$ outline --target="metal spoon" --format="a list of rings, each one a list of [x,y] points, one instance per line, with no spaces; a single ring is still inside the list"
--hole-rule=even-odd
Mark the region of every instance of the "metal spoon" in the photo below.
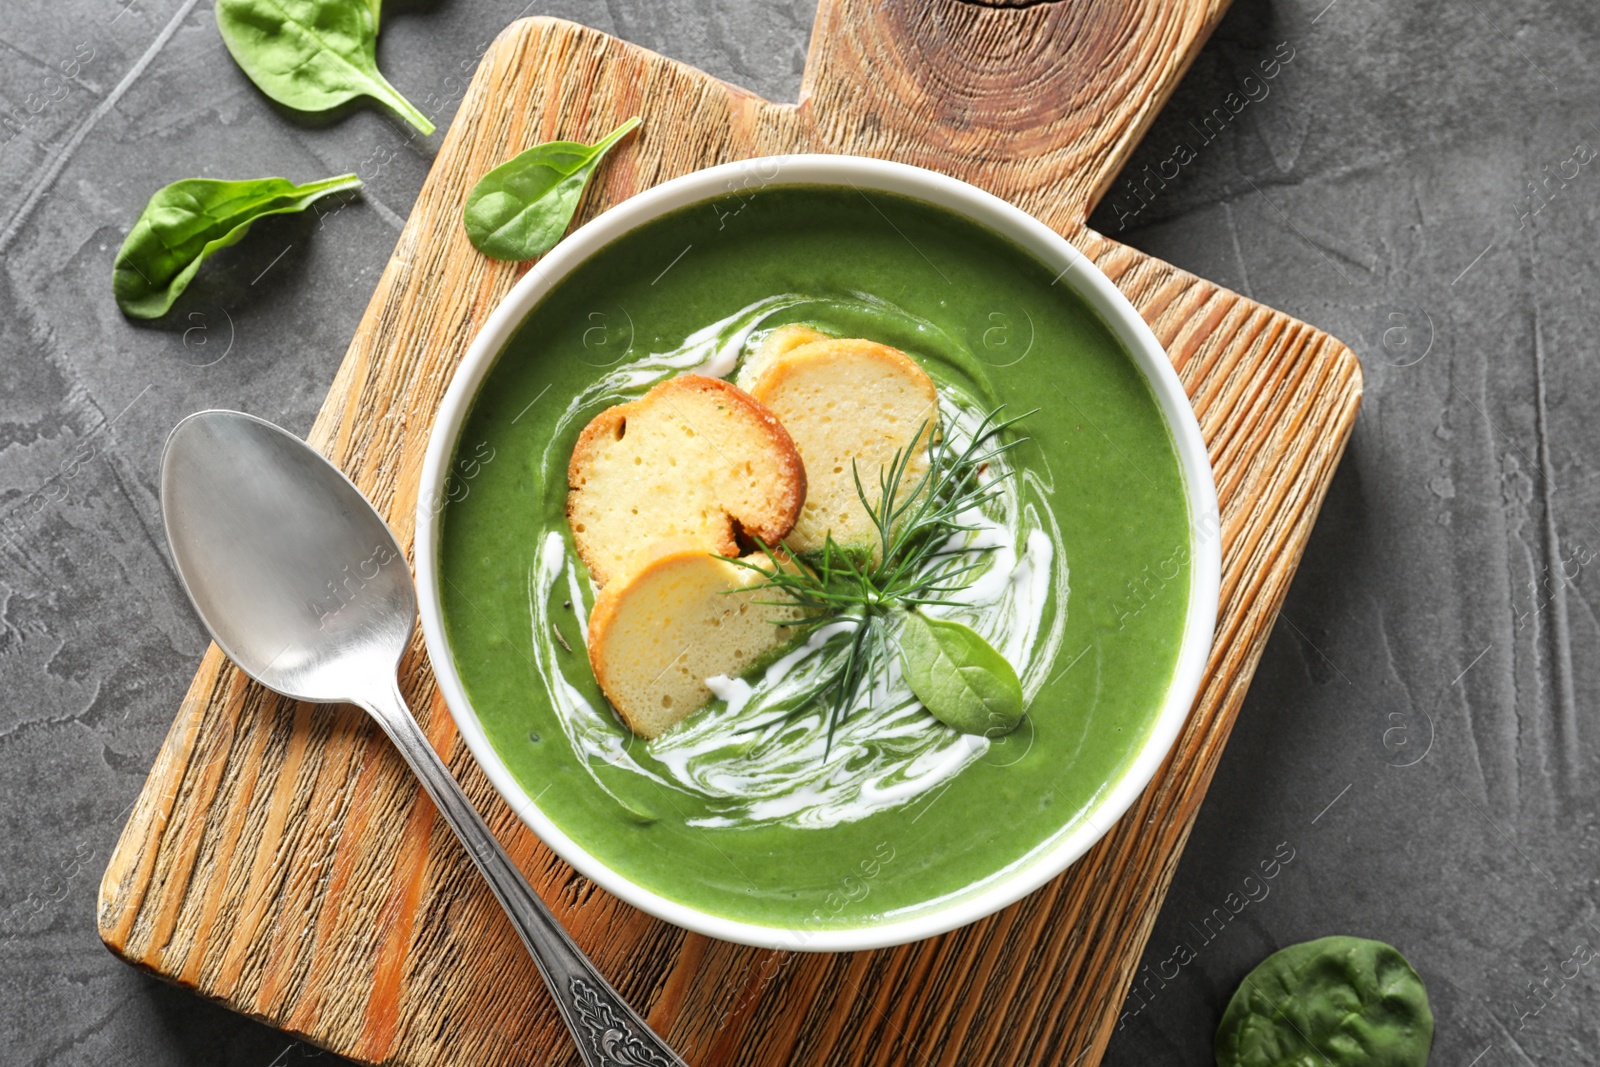
[[[304,442],[271,423],[235,411],[207,411],[188,416],[171,431],[162,459],[161,496],[164,521],[179,576],[205,625],[224,652],[253,679],[296,701],[357,704],[377,721],[420,780],[493,890],[545,979],[586,1064],[590,1067],[687,1067],[624,1002],[567,935],[483,822],[413,718],[397,685],[396,670],[416,619],[415,590],[403,553],[382,519],[345,475]]]

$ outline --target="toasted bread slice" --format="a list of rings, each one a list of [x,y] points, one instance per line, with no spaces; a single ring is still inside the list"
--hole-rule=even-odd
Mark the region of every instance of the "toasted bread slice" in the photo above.
[[[938,425],[937,393],[933,382],[917,363],[898,349],[861,339],[827,339],[803,343],[776,354],[760,367],[750,386],[751,395],[772,412],[787,429],[805,465],[808,478],[808,497],[786,545],[796,553],[821,548],[828,533],[841,546],[871,546],[875,558],[882,548],[857,491],[852,461],[870,500],[876,505],[880,471],[901,448],[914,451],[901,483],[901,499],[910,492],[927,469],[927,449]]]
[[[800,620],[800,609],[759,602],[785,599],[779,590],[752,588],[765,582],[761,574],[711,555],[692,541],[681,538],[650,545],[650,560],[623,579],[606,585],[597,596],[590,620],[588,651],[597,682],[632,731],[645,738],[654,738],[703,706],[713,695],[704,680],[719,675],[737,677],[765,653],[790,639],[794,631],[780,623]],[[745,558],[763,564],[767,557],[757,554]]]
[[[831,340],[830,336],[802,324],[789,324],[778,327],[766,336],[752,357],[745,362],[736,377],[736,383],[741,389],[749,390],[771,363],[796,348],[814,342]]]
[[[789,534],[805,499],[807,474],[784,426],[745,392],[720,379],[685,374],[658,385],[637,401],[614,406],[596,416],[581,433],[570,460],[567,515],[577,549],[596,582],[603,586],[649,561],[649,544],[665,538],[686,537],[704,551],[731,557],[739,553],[734,526],[774,546]]]

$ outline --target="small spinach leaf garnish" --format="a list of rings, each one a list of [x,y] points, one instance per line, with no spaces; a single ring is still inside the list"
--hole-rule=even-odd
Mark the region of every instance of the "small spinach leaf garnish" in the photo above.
[[[267,216],[302,211],[319,198],[331,193],[361,188],[361,181],[354,173],[298,186],[282,178],[230,181],[188,178],[165,186],[153,195],[117,254],[113,269],[113,291],[121,310],[131,317],[152,319],[166,313],[210,254],[241,241],[255,220]]]
[[[1433,1019],[1424,983],[1398,950],[1382,942],[1347,936],[1334,936],[1294,945],[1274,953],[1247,975],[1228,1005],[1215,1036],[1214,1050],[1218,1067],[1278,1067],[1304,1064],[1310,1067],[1424,1067],[1432,1043]]]
[[[216,0],[215,17],[225,44],[242,70],[268,97],[290,108],[310,112],[325,111],[360,96],[372,97],[389,106],[426,136],[434,131],[434,124],[403,97],[378,71],[375,55],[379,0]]]
[[[563,236],[577,208],[579,200],[598,162],[620,139],[640,125],[640,118],[631,118],[594,145],[558,140],[533,146],[485,174],[472,189],[464,206],[463,221],[470,240],[481,253],[499,260],[517,261],[530,259],[549,251]]]
[[[916,612],[906,612],[898,637],[905,680],[931,715],[960,732],[995,737],[1011,732],[1022,721],[1024,697],[1020,681],[1012,665],[976,631],[956,621],[928,617]]]

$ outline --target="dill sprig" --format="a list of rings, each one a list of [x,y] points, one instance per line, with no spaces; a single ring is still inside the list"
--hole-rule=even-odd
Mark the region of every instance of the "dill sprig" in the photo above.
[[[1004,433],[1028,414],[1004,420],[999,407],[984,416],[970,438],[958,447],[936,434],[927,444],[927,467],[907,485],[918,442],[932,430],[928,421],[920,424],[910,446],[898,450],[879,472],[876,502],[871,497],[854,460],[851,467],[857,494],[876,532],[876,544],[871,555],[838,545],[828,533],[820,550],[805,557],[755,541],[766,562],[724,557],[727,561],[762,574],[764,580],[749,589],[778,589],[786,598],[756,602],[773,606],[801,606],[807,618],[783,624],[809,632],[834,623],[851,622],[850,629],[835,636],[846,644],[837,661],[800,700],[786,701],[791,714],[819,700],[828,710],[827,752],[836,730],[858,701],[862,690],[893,653],[890,638],[892,613],[923,606],[956,604],[950,598],[967,583],[963,578],[985,565],[982,558],[955,563],[956,557],[990,551],[989,547],[950,549],[951,538],[980,528],[969,519],[1004,491],[1004,480],[1016,473],[992,474],[994,460],[1028,439],[1001,440]]]

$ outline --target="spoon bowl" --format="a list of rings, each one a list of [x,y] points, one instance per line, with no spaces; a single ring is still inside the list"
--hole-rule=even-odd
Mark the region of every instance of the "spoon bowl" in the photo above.
[[[255,680],[288,697],[313,702],[350,701],[395,670],[416,621],[416,595],[403,552],[384,521],[343,473],[297,438],[269,422],[238,412],[204,411],[185,418],[171,432],[163,458],[160,483],[163,517],[181,581],[222,650]]]

